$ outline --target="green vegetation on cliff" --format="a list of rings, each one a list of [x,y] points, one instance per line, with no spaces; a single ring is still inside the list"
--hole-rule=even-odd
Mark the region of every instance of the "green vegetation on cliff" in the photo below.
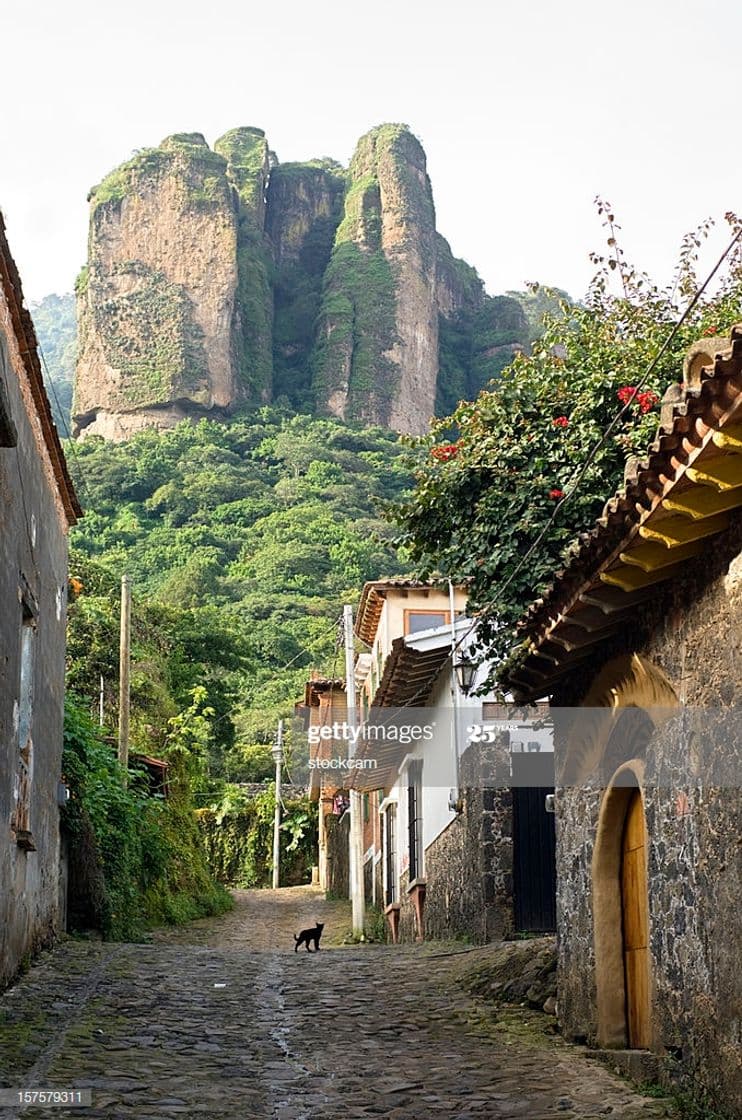
[[[251,126],[230,130],[215,143],[215,151],[226,160],[226,174],[239,199],[239,218],[237,253],[238,287],[236,306],[239,375],[245,397],[254,404],[270,400],[272,386],[273,274],[271,252],[264,232],[265,214],[265,196],[270,166],[270,154],[264,132]]]

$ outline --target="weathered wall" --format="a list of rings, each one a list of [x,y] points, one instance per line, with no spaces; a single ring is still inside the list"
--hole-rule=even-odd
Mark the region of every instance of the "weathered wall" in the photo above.
[[[506,785],[509,775],[509,745],[507,734],[493,744],[472,745],[461,758],[461,781],[462,811],[424,851],[424,877],[426,884],[425,915],[425,936],[432,938],[460,938],[482,943],[511,936],[514,929],[513,891],[512,792]],[[400,941],[413,941],[416,933],[414,909],[407,893],[408,876],[406,871],[400,878]]]
[[[425,863],[427,886],[425,920],[426,937],[462,937],[479,943],[510,937],[514,929],[513,890],[512,791],[504,786],[498,788],[485,784],[484,775],[497,773],[502,780],[509,763],[509,745],[507,734],[494,745],[473,745],[463,755],[461,764],[462,812],[426,850]]]
[[[619,635],[594,664],[593,673],[567,683],[558,703],[579,703],[602,666],[625,653],[638,652],[664,674],[692,722],[696,708],[706,709],[693,734],[679,735],[671,723],[655,731],[647,749],[643,788],[649,841],[648,863],[654,1050],[682,1060],[682,1072],[731,1115],[742,1115],[742,1074],[739,1060],[742,940],[739,918],[742,818],[739,784],[742,767],[740,716],[742,691],[742,519],[737,513],[730,530],[663,592]],[[596,970],[591,869],[602,790],[559,789],[557,795],[558,923],[559,935],[559,1016],[568,1035],[596,1041],[599,1029],[596,1007]],[[563,761],[568,739],[562,728],[556,738],[558,758]]]
[[[327,890],[331,897],[342,898],[350,898],[349,883],[349,852],[350,812],[346,811],[341,818],[330,813],[326,820],[328,846],[327,851]]]
[[[61,768],[67,580],[67,525],[50,465],[43,451],[43,438],[21,357],[18,351],[5,302],[0,297],[0,376],[18,438],[17,447],[0,447],[0,493],[2,500],[2,531],[0,535],[0,629],[2,656],[0,675],[0,816],[4,849],[0,864],[0,988],[11,980],[25,957],[51,940],[58,926],[59,848],[60,843],[57,789]],[[18,716],[23,595],[35,610],[35,650],[30,768],[32,773],[27,823],[36,850],[27,851],[18,846],[11,824],[18,812],[20,761]]]

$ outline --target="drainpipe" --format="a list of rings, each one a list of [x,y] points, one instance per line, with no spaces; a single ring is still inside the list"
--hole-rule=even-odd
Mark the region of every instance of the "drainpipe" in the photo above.
[[[459,732],[458,720],[459,714],[459,698],[458,685],[455,668],[457,649],[455,613],[455,592],[453,582],[448,579],[451,644],[450,666],[451,682],[452,714],[452,732],[451,736],[454,766],[454,788],[449,791],[449,808],[456,813],[461,812],[460,781]]]
[[[349,863],[353,935],[361,940],[364,936],[365,922],[365,908],[363,862],[363,834],[361,793],[355,788],[350,789],[350,815]],[[356,724],[355,677],[352,606],[345,605],[343,615],[345,649],[347,724],[351,732],[355,731]],[[355,740],[352,740],[352,749],[355,754]]]

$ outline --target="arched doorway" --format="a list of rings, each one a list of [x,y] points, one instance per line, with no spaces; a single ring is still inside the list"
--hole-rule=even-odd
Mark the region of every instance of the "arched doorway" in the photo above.
[[[622,836],[621,887],[623,954],[626,1007],[626,1031],[629,1048],[645,1049],[651,1045],[651,1032],[649,978],[649,918],[647,868],[647,831],[642,796],[639,788],[634,788],[629,795]]]
[[[634,759],[618,768],[603,796],[592,863],[593,907],[598,1033],[599,1044],[608,1047],[650,1048],[651,1043],[651,1001],[649,957],[649,904],[647,874],[647,831],[641,787],[644,765],[642,759]]]
[[[652,1048],[652,981],[650,943],[650,913],[647,864],[648,850],[646,811],[643,792],[646,751],[657,725],[665,720],[677,703],[673,688],[660,669],[635,654],[607,664],[593,683],[571,737],[565,768],[574,784],[603,789],[593,850],[591,873],[598,1045],[609,1047]]]

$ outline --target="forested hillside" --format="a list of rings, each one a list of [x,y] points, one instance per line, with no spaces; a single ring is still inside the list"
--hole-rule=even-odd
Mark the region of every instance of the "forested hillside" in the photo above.
[[[118,445],[92,437],[75,446],[73,463],[86,513],[73,535],[68,684],[94,710],[100,673],[104,676],[106,709],[112,723],[117,709],[118,589],[120,574],[127,572],[133,581],[133,701],[134,737],[150,753],[164,746],[169,720],[196,702],[206,717],[205,761],[209,775],[237,780],[259,779],[270,770],[269,747],[278,715],[288,715],[301,692],[309,665],[340,672],[335,623],[343,602],[356,597],[363,581],[400,570],[390,540],[391,529],[378,516],[377,501],[401,497],[410,482],[398,437],[379,428],[353,429],[333,420],[286,415],[272,408],[225,424],[205,420],[163,432],[147,430]],[[204,795],[209,787],[206,772],[200,784]]]
[[[66,435],[70,432],[70,419],[77,352],[77,335],[74,294],[69,293],[64,295],[50,294],[40,301],[31,305],[31,311],[45,365],[45,376],[55,422],[61,434]]]

